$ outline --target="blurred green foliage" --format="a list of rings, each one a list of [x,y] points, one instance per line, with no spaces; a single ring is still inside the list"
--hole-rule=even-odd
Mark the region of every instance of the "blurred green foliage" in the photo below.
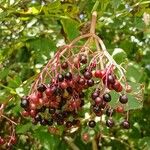
[[[133,127],[128,131],[124,131],[117,126],[109,132],[107,129],[103,129],[104,136],[101,142],[101,149],[109,149],[118,150],[123,148],[126,149],[146,150],[150,149],[150,119],[149,115],[150,111],[150,57],[150,1],[138,0],[105,0],[101,1],[97,0],[42,0],[1,0],[0,3],[0,83],[0,103],[6,102],[11,99],[5,111],[6,114],[11,114],[16,117],[20,117],[22,121],[16,128],[18,140],[17,144],[13,146],[14,150],[38,149],[47,150],[58,150],[60,147],[65,150],[69,148],[66,142],[58,136],[53,136],[43,127],[37,127],[33,126],[30,120],[22,118],[20,114],[20,97],[27,93],[32,82],[41,69],[54,54],[58,47],[70,41],[81,34],[88,32],[88,26],[92,11],[96,10],[98,13],[98,18],[96,28],[96,32],[103,40],[110,54],[112,54],[117,62],[120,63],[128,57],[128,62],[123,62],[129,64],[129,68],[127,70],[127,77],[130,81],[144,83],[145,87],[144,96],[144,105],[142,109],[136,110],[130,112],[130,120]],[[81,150],[87,149],[85,150],[91,149],[91,143],[86,144],[82,142],[80,134],[79,132],[78,134],[74,135],[75,143]]]

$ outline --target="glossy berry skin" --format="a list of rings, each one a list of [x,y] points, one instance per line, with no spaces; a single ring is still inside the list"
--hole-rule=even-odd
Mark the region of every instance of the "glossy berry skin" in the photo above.
[[[106,102],[110,102],[111,100],[111,95],[109,93],[105,93],[103,96],[103,100]]]
[[[65,74],[65,79],[67,80],[71,80],[72,78],[72,74],[69,72]]]
[[[37,114],[34,119],[36,120],[34,121],[40,122],[42,120],[42,116],[38,114]]]
[[[37,86],[37,90],[40,92],[44,92],[46,90],[46,86],[44,84],[40,84]]]
[[[63,62],[61,65],[62,70],[63,69],[67,69],[68,67],[68,63],[67,62]]]
[[[121,113],[125,112],[124,111],[124,107],[123,106],[119,106],[116,108],[116,112]]]
[[[124,89],[123,88],[120,82],[116,80],[115,81],[115,82],[112,86],[112,87],[116,92],[120,92]]]
[[[85,64],[87,63],[87,57],[85,55],[81,55],[80,58],[80,63]]]
[[[94,128],[96,126],[96,122],[94,120],[90,120],[88,124],[90,126],[88,127]]]
[[[109,74],[107,78],[108,83],[114,84],[115,82],[115,78],[113,74]]]
[[[126,120],[121,123],[123,124],[121,124],[124,129],[129,129],[130,128],[130,124],[129,121]]]
[[[60,83],[61,82],[64,80],[64,76],[62,74],[58,74],[57,79]]]
[[[104,77],[106,72],[104,71],[106,70],[96,70],[95,73],[95,77],[98,78],[103,78]]]
[[[112,119],[108,119],[107,121],[106,119],[106,126],[112,128],[114,125],[114,121]]]
[[[66,123],[66,127],[69,128],[73,127],[72,126],[72,122],[71,121],[67,121]]]
[[[29,101],[25,98],[24,97],[21,101],[21,104],[20,104],[22,108],[26,109],[27,108],[29,107]]]
[[[121,95],[119,99],[120,103],[125,104],[128,102],[128,98],[127,95],[123,94],[125,95]]]
[[[84,74],[84,78],[88,80],[92,78],[92,72],[88,71],[87,70]]]
[[[114,109],[109,108],[107,109],[106,110],[106,115],[109,117],[113,115],[114,113]]]
[[[84,85],[86,81],[84,78],[80,78],[78,81],[78,82],[80,85]]]
[[[94,85],[94,80],[93,79],[89,79],[88,81],[87,79],[87,84],[90,88],[91,87]]]
[[[99,95],[99,93],[97,92],[95,92],[91,94],[91,97],[94,101]]]

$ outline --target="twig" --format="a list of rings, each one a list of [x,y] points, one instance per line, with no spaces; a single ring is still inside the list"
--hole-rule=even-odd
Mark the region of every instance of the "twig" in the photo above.
[[[73,139],[70,137],[65,136],[64,138],[65,140],[72,150],[79,150],[79,148],[73,143]]]
[[[92,141],[92,150],[98,150],[96,139],[95,136]]]

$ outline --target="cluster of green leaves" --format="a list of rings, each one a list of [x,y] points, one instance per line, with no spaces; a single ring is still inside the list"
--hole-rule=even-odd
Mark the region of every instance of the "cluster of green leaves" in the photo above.
[[[149,57],[150,53],[149,45],[150,41],[150,18],[149,20],[150,7],[149,9],[150,1],[134,0],[105,0],[101,1],[97,0],[55,0],[57,1],[39,0],[17,0],[13,1],[1,0],[0,5],[0,45],[1,43],[0,52],[0,103],[11,101],[7,105],[8,107],[5,111],[6,116],[10,114],[17,118],[21,118],[21,123],[17,125],[16,130],[18,137],[18,144],[14,145],[14,149],[39,149],[56,150],[61,146],[62,149],[69,149],[66,143],[58,137],[47,133],[46,129],[39,126],[35,127],[30,122],[30,120],[22,118],[20,114],[20,97],[28,92],[32,82],[41,69],[53,55],[58,46],[69,42],[79,35],[84,33],[89,32],[89,21],[91,17],[91,12],[97,9],[98,15],[98,19],[96,29],[97,34],[102,38],[109,52],[118,63],[128,64],[127,73],[127,79],[132,82],[144,83],[145,87],[144,106],[142,110],[136,111],[136,114],[132,111],[130,116],[130,120],[133,125],[129,131],[119,130],[119,127],[114,128],[110,134],[108,130],[104,129],[104,133],[106,136],[102,141],[103,149],[111,148],[115,149],[119,149],[123,146],[126,146],[126,149],[148,149],[150,144],[149,113],[150,82],[150,61]],[[81,149],[90,149],[91,145],[89,144],[85,145],[81,140],[80,133],[75,136],[75,142],[79,147]],[[134,104],[135,109],[140,105]],[[139,90],[135,86],[134,90]]]

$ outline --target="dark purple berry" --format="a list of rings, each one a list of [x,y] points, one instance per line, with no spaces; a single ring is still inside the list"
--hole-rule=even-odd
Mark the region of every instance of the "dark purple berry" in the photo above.
[[[73,127],[72,126],[72,122],[71,121],[67,121],[66,123],[66,127],[69,128]]]
[[[49,113],[52,114],[54,114],[56,110],[55,108],[51,107],[49,109]]]
[[[92,78],[92,72],[90,71],[86,71],[84,74],[84,78],[88,80]]]
[[[47,124],[50,126],[54,125],[53,124],[53,119],[49,119],[51,120],[47,120]]]
[[[85,85],[85,81],[86,82],[84,78],[79,78],[78,83],[81,85]]]
[[[125,95],[121,95],[119,99],[120,103],[125,104],[128,102],[128,98],[127,95],[123,94]]]
[[[114,121],[112,119],[108,119],[107,121],[106,119],[106,126],[110,127],[111,129],[114,125]]]
[[[64,76],[62,74],[58,74],[57,79],[59,82],[63,82],[64,78]]]
[[[110,108],[106,109],[106,114],[108,117],[113,115],[114,113],[114,109]]]
[[[25,109],[29,107],[29,102],[27,98],[23,97],[21,100],[21,102],[20,106]]]
[[[47,124],[47,120],[45,119],[41,119],[40,122],[41,125],[46,126]]]
[[[71,80],[72,78],[72,74],[69,72],[65,74],[65,79],[67,80]]]
[[[40,92],[44,92],[46,90],[46,86],[44,84],[40,84],[37,86],[37,90]]]
[[[90,120],[88,124],[90,126],[88,127],[94,128],[96,126],[96,122],[94,120]]]
[[[108,83],[114,84],[115,82],[115,78],[113,74],[109,74],[107,78]]]
[[[94,105],[93,107],[92,105],[92,109],[95,114],[99,113],[101,111],[100,106],[96,105]]]
[[[123,124],[121,124],[124,129],[129,129],[130,128],[130,124],[129,121],[126,120],[121,123]]]
[[[94,80],[93,79],[89,79],[88,81],[87,79],[87,84],[90,88],[91,87],[94,85]]]
[[[82,64],[86,64],[87,62],[87,57],[85,55],[81,55],[80,57],[80,61]]]
[[[96,98],[97,96],[98,98],[99,94],[98,92],[95,92],[91,94],[92,99],[95,100]]]
[[[42,116],[38,114],[37,114],[34,119],[36,120],[34,121],[40,122],[42,120]]]
[[[68,63],[67,62],[63,62],[61,65],[62,70],[63,69],[67,69],[68,67]]]
[[[67,89],[66,89],[69,94],[72,94],[73,92],[73,88],[71,87],[67,87]]]
[[[79,94],[79,98],[84,98],[85,95],[84,92],[80,92]]]
[[[105,93],[103,96],[104,101],[106,102],[110,102],[111,100],[111,95],[109,93]]]

